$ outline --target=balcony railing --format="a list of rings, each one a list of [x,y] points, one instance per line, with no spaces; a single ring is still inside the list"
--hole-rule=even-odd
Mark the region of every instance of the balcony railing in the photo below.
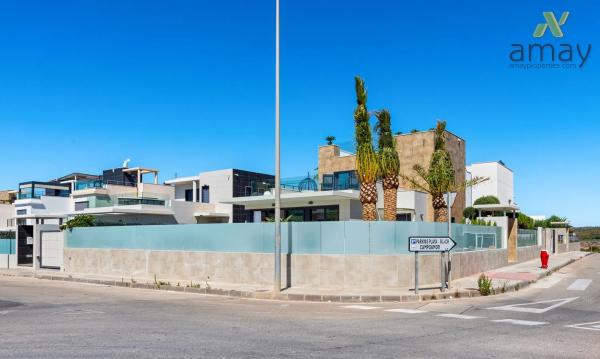
[[[165,195],[145,193],[139,197],[134,194],[119,194],[111,196],[96,196],[90,197],[88,201],[82,202],[76,202],[76,211],[83,211],[89,208],[101,208],[121,206],[143,205],[167,207],[171,207],[171,200],[163,196]]]
[[[306,181],[310,179],[305,177],[304,179],[295,182],[290,180],[286,182],[283,178],[280,187],[282,191],[287,192],[319,191],[344,190],[359,190],[359,184],[351,181],[340,181],[322,182],[320,183],[311,179],[312,182]],[[251,196],[260,196],[267,192],[272,192],[275,187],[274,182],[270,181],[253,181],[251,184]]]
[[[117,201],[118,205],[148,205],[161,206],[165,206],[166,202],[165,200],[156,199],[152,198],[118,198]]]
[[[109,180],[93,180],[91,181],[77,181],[75,184],[75,190],[82,190],[100,188],[104,188],[108,185],[123,186],[132,187],[136,187],[135,183],[128,182],[124,182]]]
[[[44,196],[55,197],[69,197],[70,193],[51,194],[33,193],[18,193],[17,195],[17,199],[39,199]]]

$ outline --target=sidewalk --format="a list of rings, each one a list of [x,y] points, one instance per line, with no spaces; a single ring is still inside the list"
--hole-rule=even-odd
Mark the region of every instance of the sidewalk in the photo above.
[[[79,282],[124,287],[147,289],[166,290],[201,294],[220,295],[258,299],[290,300],[324,302],[410,302],[430,300],[472,297],[480,296],[477,283],[480,274],[462,278],[451,282],[450,289],[442,293],[439,288],[421,288],[418,297],[414,293],[414,288],[373,289],[369,290],[327,289],[294,287],[286,289],[278,293],[272,293],[272,287],[262,286],[248,286],[220,283],[197,283],[187,284],[182,282],[177,285],[163,283],[139,282],[133,280],[113,277],[71,274],[49,270],[40,270],[36,272],[28,269],[1,269],[0,276],[23,277],[52,280]],[[555,271],[584,257],[590,253],[577,251],[551,255],[548,269],[541,269],[539,259],[524,262],[488,271],[485,275],[492,279],[493,294],[519,290],[540,279],[551,274]]]

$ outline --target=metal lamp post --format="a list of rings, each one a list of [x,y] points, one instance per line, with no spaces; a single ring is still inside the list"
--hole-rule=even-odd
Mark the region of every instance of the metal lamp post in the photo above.
[[[274,191],[275,201],[275,236],[274,281],[274,292],[279,292],[281,289],[281,220],[280,181],[280,107],[279,98],[280,88],[279,79],[280,65],[279,60],[280,26],[279,21],[280,1],[276,0],[276,40],[275,63],[275,187]]]

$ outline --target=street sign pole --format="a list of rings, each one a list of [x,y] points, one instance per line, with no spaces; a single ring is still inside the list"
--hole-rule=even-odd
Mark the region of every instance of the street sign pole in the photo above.
[[[441,285],[441,290],[444,291],[445,287],[445,278],[444,259],[443,252],[449,252],[456,246],[456,242],[449,236],[445,237],[439,236],[412,236],[408,238],[408,252],[415,252],[415,294],[418,294],[419,265],[418,260],[418,252],[435,253],[440,253],[440,265],[441,269],[440,273]]]
[[[419,263],[418,252],[415,252],[415,295],[418,296],[419,294]]]
[[[448,251],[447,266],[445,269],[446,274],[445,283],[447,288],[450,289],[450,282],[451,260],[451,256],[450,251]],[[450,192],[447,192],[447,196],[448,198],[447,202],[448,220],[448,237],[451,237],[451,217]]]
[[[444,251],[440,252],[440,286],[441,292],[444,292],[445,288],[445,281],[446,273],[444,259]]]

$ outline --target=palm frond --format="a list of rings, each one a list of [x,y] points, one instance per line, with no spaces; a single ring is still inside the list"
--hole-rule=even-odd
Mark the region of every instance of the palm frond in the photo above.
[[[371,145],[364,144],[358,147],[356,157],[356,169],[358,178],[360,182],[367,183],[374,183],[377,179],[379,172],[379,167],[377,155]]]
[[[379,156],[379,161],[380,171],[382,176],[397,176],[399,173],[400,164],[398,154],[394,148],[389,148],[387,147],[380,151]]]
[[[452,189],[452,192],[456,192],[461,191],[467,188],[468,187],[474,186],[481,183],[486,181],[490,179],[487,177],[479,177],[479,176],[473,178],[469,180],[463,181],[454,185]]]
[[[438,120],[436,126],[435,130],[434,147],[435,151],[442,150],[446,149],[445,148],[445,138],[446,122],[444,121]]]

